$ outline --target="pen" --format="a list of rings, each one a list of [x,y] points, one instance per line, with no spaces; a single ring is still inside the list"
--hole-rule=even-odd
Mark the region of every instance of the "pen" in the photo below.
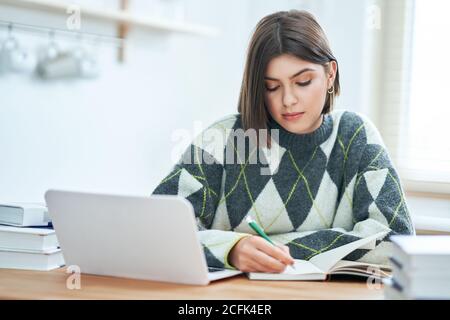
[[[249,216],[247,216],[246,219],[247,222],[250,227],[260,236],[273,245],[276,246],[276,245],[269,237],[259,225]],[[296,270],[292,267],[294,266],[288,265],[293,269],[291,270]]]

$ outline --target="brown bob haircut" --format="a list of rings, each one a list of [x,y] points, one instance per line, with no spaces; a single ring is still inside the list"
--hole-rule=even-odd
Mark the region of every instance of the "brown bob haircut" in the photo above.
[[[273,13],[263,18],[257,25],[249,45],[238,104],[238,111],[241,115],[244,130],[251,129],[267,129],[267,124],[270,116],[265,105],[264,96],[265,90],[264,78],[266,68],[271,59],[283,54],[289,54],[306,61],[324,66],[326,73],[329,68],[329,62],[333,61],[337,62],[330,48],[328,40],[323,30],[312,14],[305,11],[292,10]],[[325,103],[322,114],[329,113],[332,109],[335,96],[340,94],[339,75],[339,67],[336,73],[334,84],[334,94],[328,94]]]

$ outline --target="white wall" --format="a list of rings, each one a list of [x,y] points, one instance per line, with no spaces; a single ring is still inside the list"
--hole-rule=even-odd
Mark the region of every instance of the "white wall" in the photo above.
[[[127,60],[122,66],[115,61],[116,52],[112,47],[102,46],[97,49],[102,71],[100,77],[94,80],[61,81],[50,83],[40,81],[29,75],[0,75],[0,199],[12,201],[43,201],[43,193],[49,188],[60,188],[129,194],[149,195],[159,180],[171,169],[172,131],[181,128],[193,130],[193,121],[200,121],[206,126],[218,118],[235,112],[248,40],[257,21],[268,13],[291,8],[304,8],[312,11],[326,30],[335,53],[340,63],[343,94],[337,106],[361,111],[362,48],[363,36],[364,2],[359,0],[315,0],[293,1],[231,0],[225,1],[187,0],[187,19],[216,27],[222,32],[217,38],[145,33],[140,30],[132,31]],[[0,5],[0,19],[61,27],[65,26],[65,18],[49,14],[35,13]],[[94,32],[114,33],[114,25],[82,20],[82,29]],[[34,48],[47,42],[47,38],[16,33],[26,47]],[[0,28],[0,40],[4,39],[6,32]],[[67,46],[74,46],[74,42],[60,42]]]

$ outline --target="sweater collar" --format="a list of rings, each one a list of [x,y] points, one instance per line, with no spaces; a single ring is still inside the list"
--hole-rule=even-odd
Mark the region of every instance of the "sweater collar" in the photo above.
[[[294,147],[314,147],[321,144],[327,140],[330,136],[332,132],[333,128],[333,122],[332,118],[330,114],[323,115],[323,119],[322,123],[319,128],[310,133],[303,134],[299,134],[293,133],[285,129],[279,124],[271,117],[269,115],[268,129],[279,129],[279,141],[276,142],[281,146],[289,148]]]

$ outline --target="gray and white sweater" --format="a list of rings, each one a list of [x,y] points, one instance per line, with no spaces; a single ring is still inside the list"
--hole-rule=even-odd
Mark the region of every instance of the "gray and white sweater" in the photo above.
[[[184,196],[193,205],[199,228],[199,235],[209,266],[232,268],[228,260],[228,253],[241,238],[255,233],[246,222],[246,216],[251,215],[274,240],[289,246],[293,258],[307,260],[320,253],[383,231],[387,232],[385,239],[378,240],[374,249],[358,249],[344,259],[381,264],[386,264],[391,251],[390,234],[415,234],[412,225],[400,180],[378,131],[371,121],[361,114],[338,109],[324,116],[322,125],[310,134],[294,134],[284,129],[272,119],[269,123],[269,129],[278,129],[278,142],[273,138],[271,148],[263,147],[257,150],[259,161],[252,161],[255,150],[245,150],[245,159],[239,158],[240,152],[236,149],[238,135],[234,131],[242,128],[240,115],[233,115],[217,121],[196,138],[173,169],[152,193]],[[223,133],[217,140],[217,132]]]

